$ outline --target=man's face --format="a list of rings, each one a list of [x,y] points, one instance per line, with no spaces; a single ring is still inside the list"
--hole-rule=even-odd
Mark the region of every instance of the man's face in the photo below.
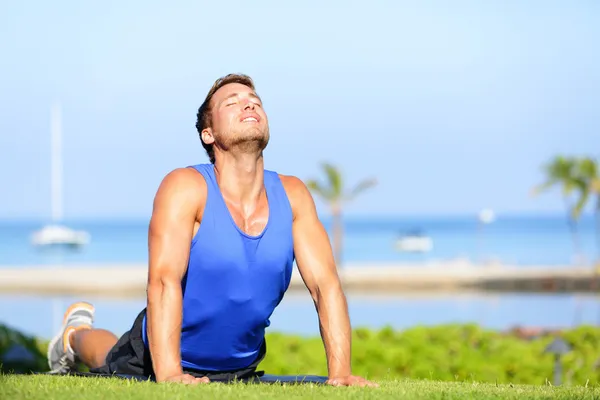
[[[226,150],[235,146],[241,146],[247,151],[263,150],[267,145],[269,138],[268,120],[260,99],[253,90],[243,84],[231,83],[220,88],[213,96],[211,101],[212,119],[211,128],[203,130],[203,140],[208,143],[215,143],[220,147]]]

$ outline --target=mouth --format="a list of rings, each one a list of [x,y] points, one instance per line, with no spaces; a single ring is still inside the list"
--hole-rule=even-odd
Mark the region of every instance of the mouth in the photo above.
[[[258,116],[254,115],[248,115],[241,118],[241,122],[246,123],[255,123],[259,122],[260,118]]]

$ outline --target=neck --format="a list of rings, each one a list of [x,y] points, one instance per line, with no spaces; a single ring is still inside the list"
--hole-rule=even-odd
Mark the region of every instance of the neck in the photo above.
[[[225,198],[233,202],[250,208],[254,208],[263,190],[264,166],[262,154],[243,154],[221,153],[215,161],[215,171],[217,182],[222,193]]]

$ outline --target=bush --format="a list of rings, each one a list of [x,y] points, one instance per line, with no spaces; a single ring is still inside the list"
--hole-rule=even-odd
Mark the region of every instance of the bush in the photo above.
[[[371,379],[390,378],[409,378],[451,381],[528,384],[540,385],[552,380],[554,357],[543,351],[555,336],[548,334],[529,340],[520,338],[516,333],[505,333],[483,329],[475,325],[443,325],[431,327],[420,326],[398,332],[388,327],[378,330],[358,328],[353,331],[352,365],[354,373]],[[306,374],[327,375],[327,367],[324,348],[320,337],[304,337],[270,332],[267,336],[267,356],[258,368],[272,374]],[[563,357],[563,382],[574,384],[600,384],[600,328],[586,326],[558,333],[571,347],[571,351]],[[16,343],[26,347],[35,357],[35,363],[17,363],[2,365],[2,371],[47,371],[45,351],[47,344],[0,325],[0,356]]]
[[[518,335],[483,329],[475,325],[442,325],[431,327],[416,327],[398,332],[388,327],[377,331],[361,328],[355,329],[353,336],[352,364],[354,373],[369,378],[410,378],[449,381],[472,381],[497,383],[544,384],[553,379],[554,356],[543,352],[555,336],[548,334],[530,340],[522,339]],[[302,338],[270,333],[267,337],[268,355],[258,368],[274,374],[327,374],[325,353],[320,338]],[[600,328],[583,326],[560,334],[572,347],[572,351],[563,357],[563,381],[574,384],[591,384],[600,382]]]
[[[33,371],[40,372],[48,370],[45,348],[46,344],[39,341],[35,338],[29,337],[15,330],[0,324],[0,371],[4,372],[27,373]],[[5,360],[9,352],[14,352],[16,349],[22,356],[18,358],[11,357],[11,361]]]

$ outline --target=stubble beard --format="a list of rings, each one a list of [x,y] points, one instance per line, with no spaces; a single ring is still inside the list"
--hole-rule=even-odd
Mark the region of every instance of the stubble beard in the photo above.
[[[223,149],[232,150],[242,153],[260,153],[267,147],[270,135],[268,127],[263,130],[258,127],[249,127],[239,131],[232,131],[224,135],[223,136],[221,141]]]

